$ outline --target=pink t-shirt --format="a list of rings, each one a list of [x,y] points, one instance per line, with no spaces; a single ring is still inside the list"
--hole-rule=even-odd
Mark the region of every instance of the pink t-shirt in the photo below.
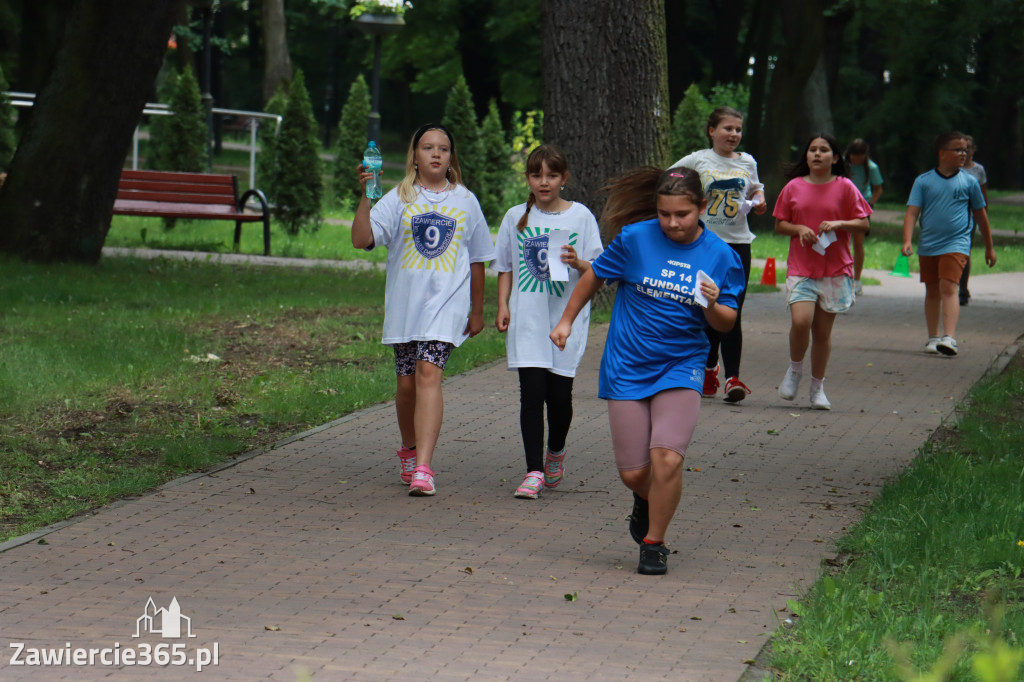
[[[808,226],[817,233],[821,221],[850,220],[869,216],[873,211],[854,184],[847,178],[838,176],[825,184],[814,184],[801,177],[795,178],[785,185],[776,202],[773,214],[775,218],[795,224]],[[815,279],[845,275],[853,276],[853,260],[850,250],[850,233],[845,230],[836,230],[837,240],[827,248],[823,256],[795,237],[791,238],[787,266],[787,276],[801,276]]]

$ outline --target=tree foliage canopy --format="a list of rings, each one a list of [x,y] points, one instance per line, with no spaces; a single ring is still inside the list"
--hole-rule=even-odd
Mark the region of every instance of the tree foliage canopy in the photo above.
[[[1024,157],[1020,83],[1024,81],[1024,4],[1017,0],[982,0],[962,4],[932,0],[736,0],[727,7],[717,0],[651,1],[658,14],[635,11],[649,2],[534,0],[476,0],[471,4],[454,0],[416,0],[399,35],[384,38],[381,109],[384,131],[403,141],[422,122],[440,119],[449,93],[462,81],[471,93],[476,121],[483,120],[494,100],[502,126],[510,130],[517,113],[546,108],[548,140],[586,152],[572,163],[598,174],[636,164],[638,143],[630,137],[644,117],[664,126],[692,87],[712,106],[721,105],[725,86],[749,90],[744,147],[758,159],[770,196],[780,168],[812,128],[828,126],[844,144],[856,136],[868,139],[892,197],[907,189],[916,175],[934,164],[931,141],[937,133],[954,128],[973,134],[993,187],[1020,187]],[[0,61],[12,89],[40,92],[65,68],[80,74],[38,101],[42,106],[52,99],[77,114],[88,97],[79,84],[94,80],[108,103],[144,101],[152,84],[138,85],[138,57],[164,51],[169,25],[201,25],[205,10],[179,0],[152,0],[147,26],[128,0],[85,3],[0,1]],[[280,66],[284,58],[267,56],[264,41],[287,46],[291,62],[303,69],[316,125],[337,128],[341,83],[350,83],[371,65],[372,45],[346,15],[350,0],[288,0],[271,27],[260,9],[275,3],[218,0],[212,14],[212,92],[216,107],[259,109],[265,72]],[[667,89],[637,80],[640,69],[628,59],[645,53],[642,36],[667,39]],[[593,83],[594,102],[563,102],[557,95],[563,75]],[[96,146],[125,147],[123,137],[104,137],[109,122],[86,126]],[[544,53],[545,31],[562,47],[586,56],[578,62]],[[458,139],[471,184],[477,174],[468,132]],[[633,103],[616,123],[600,120],[607,106]],[[577,174],[579,197],[589,197],[600,183]],[[42,224],[27,209],[19,219],[3,216],[7,224]],[[42,138],[23,134],[34,157],[47,147]],[[200,59],[197,45],[180,45],[180,60]],[[19,109],[19,132],[28,133],[34,113]],[[49,149],[44,166],[56,164],[61,152]],[[0,193],[0,207],[13,212],[16,206]],[[93,37],[91,46],[75,42],[82,31]],[[61,124],[58,137],[64,138],[75,124]],[[90,235],[106,234],[88,219]],[[666,148],[666,158],[691,150]],[[86,250],[96,254],[95,238],[89,237]],[[115,17],[132,22],[127,33]],[[645,98],[652,93],[659,102],[652,108]],[[90,160],[107,155],[92,150]],[[16,175],[18,155],[10,162]],[[116,42],[107,29],[118,29]]]

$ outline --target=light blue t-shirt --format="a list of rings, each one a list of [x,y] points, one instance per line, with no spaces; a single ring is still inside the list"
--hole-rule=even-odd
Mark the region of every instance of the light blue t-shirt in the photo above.
[[[872,186],[882,186],[883,180],[878,165],[869,158],[866,161],[867,171],[865,174],[865,166],[849,164],[851,175],[851,179],[861,193],[865,200],[870,201],[873,195]]]
[[[916,178],[906,205],[920,207],[920,234],[918,244],[918,254],[922,256],[936,256],[949,253],[970,254],[970,237],[973,226],[973,212],[986,206],[980,186],[973,176],[960,170],[954,175],[947,178],[938,173],[937,169],[932,169]]]
[[[702,307],[693,300],[697,270],[703,270],[720,288],[718,304],[736,309],[744,284],[744,274],[739,255],[707,228],[692,244],[677,244],[663,234],[657,218],[626,226],[592,266],[595,276],[618,283],[611,322],[601,363],[598,394],[601,399],[642,400],[667,389],[684,388],[702,391],[709,343],[704,331],[706,323]]]

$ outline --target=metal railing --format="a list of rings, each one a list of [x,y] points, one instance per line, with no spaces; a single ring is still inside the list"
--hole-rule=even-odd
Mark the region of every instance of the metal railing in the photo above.
[[[249,189],[255,189],[256,171],[257,135],[261,118],[275,121],[275,135],[280,128],[282,116],[263,112],[259,112],[220,108],[213,108],[212,112],[216,115],[239,116],[247,117],[250,131],[249,153],[250,157],[249,176],[250,180]],[[34,93],[11,91],[3,93],[10,98],[12,104],[17,107],[32,107],[36,96]],[[146,103],[142,115],[174,115],[167,104],[157,103]],[[132,170],[138,169],[140,131],[137,125],[133,134],[132,157]]]

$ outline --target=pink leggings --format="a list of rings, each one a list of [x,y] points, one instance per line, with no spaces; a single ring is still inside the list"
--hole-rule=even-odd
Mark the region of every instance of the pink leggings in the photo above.
[[[684,456],[696,426],[702,394],[692,389],[668,389],[642,400],[608,400],[608,413],[617,468],[621,471],[634,470],[649,467],[651,463],[650,452],[652,448],[665,448]]]

